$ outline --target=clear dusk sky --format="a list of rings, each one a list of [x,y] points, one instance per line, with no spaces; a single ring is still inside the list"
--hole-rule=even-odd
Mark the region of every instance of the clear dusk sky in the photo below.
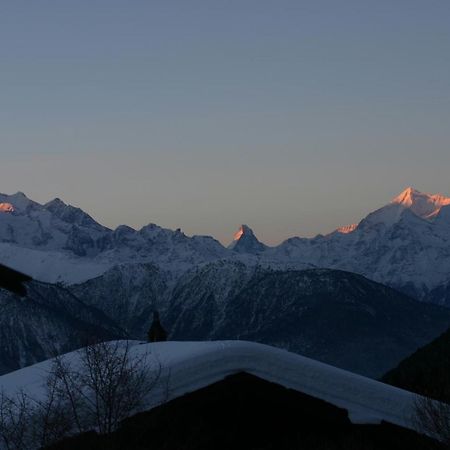
[[[309,236],[355,222],[411,184],[419,190],[450,194],[450,0],[294,0],[177,0],[53,0],[7,0],[0,2],[0,192],[13,193],[20,190],[41,203],[57,197],[82,208],[108,227],[124,223],[136,227],[152,222],[190,234],[210,234],[226,243],[241,222],[250,225],[260,239],[271,245],[293,235]]]

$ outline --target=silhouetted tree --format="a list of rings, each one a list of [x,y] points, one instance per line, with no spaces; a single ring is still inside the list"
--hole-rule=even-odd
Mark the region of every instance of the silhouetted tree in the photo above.
[[[161,366],[157,360],[150,363],[147,352],[137,352],[131,355],[129,341],[115,341],[93,344],[79,350],[77,356],[71,360],[63,356],[59,356],[54,359],[46,381],[47,392],[41,399],[34,398],[31,393],[20,392],[10,397],[4,393],[0,393],[0,448],[11,450],[31,450],[49,445],[67,436],[92,430],[102,433],[109,433],[115,430],[123,419],[144,409],[150,394],[160,377]]]

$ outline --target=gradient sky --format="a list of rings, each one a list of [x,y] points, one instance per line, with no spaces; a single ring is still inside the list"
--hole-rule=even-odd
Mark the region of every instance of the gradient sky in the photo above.
[[[273,244],[293,235],[309,236],[353,222],[382,205],[410,184],[422,191],[450,193],[450,2],[446,0],[331,0],[327,1],[207,0],[122,0],[30,1],[9,0],[0,3],[0,142],[1,176],[0,192],[13,193],[20,190],[41,203],[57,197],[82,208],[109,227],[124,223],[136,227],[152,222],[171,228],[181,227],[186,234],[210,234],[227,243],[240,223],[248,223],[262,241]]]

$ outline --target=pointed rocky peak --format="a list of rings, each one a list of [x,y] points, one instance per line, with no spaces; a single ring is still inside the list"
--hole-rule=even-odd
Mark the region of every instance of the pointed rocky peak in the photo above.
[[[60,198],[56,198],[43,205],[45,209],[53,214],[61,220],[67,223],[80,226],[94,228],[100,230],[105,230],[106,228],[97,223],[93,218],[81,209],[65,203]]]
[[[45,208],[49,210],[53,210],[66,207],[67,206],[60,198],[56,198],[48,202],[44,205]]]
[[[240,226],[239,230],[235,233],[233,237],[233,241],[237,241],[241,239],[244,235],[254,237],[254,234],[252,229],[247,225],[244,224]]]
[[[241,253],[251,253],[253,254],[261,252],[265,250],[267,247],[258,240],[250,227],[246,225],[242,225],[239,229],[234,235],[232,243],[230,244],[228,248],[234,251]]]
[[[396,203],[405,205],[411,205],[415,196],[421,194],[421,193],[412,187],[408,187],[404,190],[392,200],[392,203]]]
[[[392,200],[392,204],[400,205],[411,210],[416,215],[427,220],[432,220],[436,217],[443,206],[450,205],[450,197],[447,197],[441,194],[435,194],[423,193],[411,187],[409,187]]]

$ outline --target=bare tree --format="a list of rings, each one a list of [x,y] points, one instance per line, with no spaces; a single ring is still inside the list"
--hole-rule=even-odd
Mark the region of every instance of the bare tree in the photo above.
[[[28,428],[31,421],[30,411],[31,410],[28,398],[23,392],[19,392],[13,397],[9,397],[2,391],[0,395],[0,435],[2,447],[8,450],[16,450],[29,448],[29,443],[30,437],[28,432]]]
[[[71,360],[63,356],[55,357],[46,380],[46,395],[41,399],[36,399],[21,392],[13,398],[2,394],[0,398],[0,437],[6,450],[26,450],[46,446],[67,436],[90,430],[94,430],[100,433],[109,433],[115,430],[123,419],[144,409],[152,390],[159,379],[161,372],[161,364],[155,360],[146,352],[131,354],[129,341],[112,341],[88,345],[78,352],[78,357]]]
[[[130,358],[130,347],[128,341],[115,341],[86,346],[82,351],[81,366],[82,370],[75,374],[72,379],[82,402],[80,410],[91,422],[100,433],[108,433],[114,430],[123,419],[140,410],[145,402],[147,396],[151,391],[160,377],[161,371],[161,365],[155,361],[151,364],[147,353]]]

